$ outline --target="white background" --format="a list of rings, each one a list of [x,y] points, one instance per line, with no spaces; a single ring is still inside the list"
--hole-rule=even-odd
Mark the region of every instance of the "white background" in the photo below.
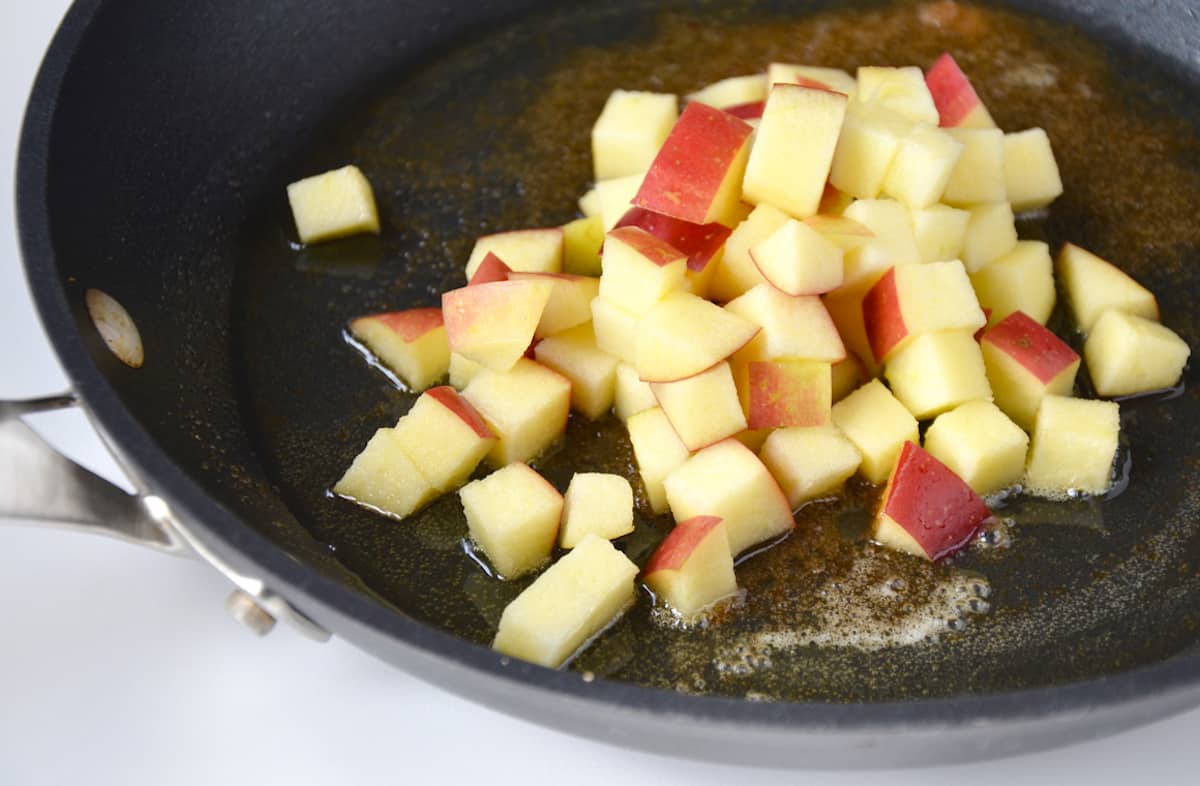
[[[282,628],[260,641],[226,617],[221,604],[230,587],[210,569],[108,540],[60,532],[0,526],[0,784],[125,784],[289,784],[441,782],[616,784],[624,783],[759,784],[960,784],[1067,783],[1118,784],[1195,783],[1200,766],[1200,711],[1099,742],[983,765],[890,773],[789,773],[703,765],[614,749],[517,721],[443,693],[336,641],[317,646]],[[29,303],[12,226],[11,185],[19,119],[36,67],[67,4],[65,0],[0,0],[0,337],[0,398],[30,397],[60,391],[66,384]],[[85,463],[113,477],[116,470],[80,416],[70,413],[38,418],[34,425]]]

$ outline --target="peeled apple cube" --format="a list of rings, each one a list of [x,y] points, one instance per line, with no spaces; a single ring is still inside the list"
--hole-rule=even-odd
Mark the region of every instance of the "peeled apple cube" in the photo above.
[[[1007,194],[1014,210],[1019,212],[1038,209],[1046,206],[1063,193],[1063,185],[1048,135],[1041,127],[1024,131],[1006,134],[1004,141],[1004,169]]]
[[[729,363],[722,362],[705,371],[679,381],[650,384],[657,402],[688,451],[695,451],[733,435],[745,429],[747,425]]]
[[[301,242],[311,244],[361,233],[379,234],[380,226],[376,203],[370,183],[358,168],[351,165],[292,183],[287,188],[289,202]]]
[[[894,395],[915,417],[921,420],[936,416],[969,401],[993,399],[980,347],[969,330],[952,330],[921,334],[891,357],[886,364],[885,373]]]
[[[563,499],[559,492],[535,471],[523,463],[513,463],[484,478],[472,482],[460,489],[459,494],[472,540],[481,548],[500,576],[506,579],[513,579],[538,568],[549,558],[557,536],[563,507]]]
[[[1019,241],[1016,247],[1007,254],[989,263],[970,276],[981,306],[990,310],[989,323],[994,325],[1016,311],[1021,311],[1035,321],[1043,325],[1049,320],[1056,301],[1056,290],[1053,272],[1053,263],[1047,243],[1039,241]]]
[[[334,493],[389,516],[399,519],[405,518],[435,498],[438,493],[407,455],[394,429],[379,429],[333,488]]]
[[[624,215],[634,206],[633,201],[640,189],[645,177],[644,171],[622,177],[608,179],[597,182],[593,190],[594,194],[588,208],[600,217],[604,233],[613,230]],[[589,214],[585,209],[585,215]],[[581,199],[581,209],[583,204]]]
[[[751,257],[765,279],[788,296],[821,294],[841,286],[843,279],[843,251],[817,231],[804,223],[791,219],[767,238],[750,249]]]
[[[565,549],[575,548],[589,533],[611,540],[633,532],[633,492],[628,480],[621,476],[603,473],[576,473],[572,478],[565,494],[559,538],[559,545]]]
[[[873,199],[880,195],[885,178],[902,141],[910,134],[913,123],[905,117],[884,107],[851,103],[847,110],[831,166],[829,181],[839,190],[860,199]]]
[[[846,352],[837,328],[821,299],[815,296],[789,296],[764,282],[727,304],[724,309],[761,327],[761,331],[735,355],[735,360],[769,360],[787,358],[839,362],[845,358]]]
[[[968,205],[1003,202],[1007,199],[1005,159],[1005,136],[1000,129],[947,128],[947,133],[963,145],[962,152],[943,193],[943,201],[951,205]]]
[[[1007,202],[976,206],[971,209],[961,258],[968,273],[975,273],[989,263],[1012,251],[1018,243],[1018,238],[1012,208]]]
[[[544,339],[535,346],[535,360],[566,378],[571,384],[571,400],[573,408],[591,420],[596,420],[607,414],[612,407],[615,393],[617,359],[603,352],[597,348],[591,324],[583,324]]]
[[[939,114],[921,71],[918,67],[888,67],[868,66],[857,69],[857,80],[858,92],[856,98],[859,103],[880,105],[904,115],[913,122],[936,127],[939,123]]]
[[[1086,334],[1104,311],[1115,309],[1156,321],[1160,318],[1157,300],[1151,292],[1115,265],[1088,251],[1068,242],[1061,250],[1057,260],[1057,271],[1078,328]]]
[[[635,459],[647,498],[653,513],[662,514],[670,511],[663,482],[673,471],[684,463],[690,454],[661,408],[655,406],[630,416],[626,424]]]
[[[874,379],[832,407],[832,420],[841,432],[855,445],[862,457],[860,472],[870,483],[879,484],[885,482],[905,442],[919,440],[917,420],[878,379]]]
[[[698,516],[677,524],[662,542],[650,558],[643,574],[643,580],[650,589],[685,619],[691,618],[720,600],[732,596],[737,590],[733,561],[725,526],[718,516]]]
[[[541,575],[504,609],[492,647],[501,653],[551,668],[557,668],[619,616],[635,599],[634,580],[638,572],[637,566],[607,540],[595,535],[589,535]]]
[[[970,213],[938,203],[929,207],[911,210],[911,219],[913,234],[922,262],[935,262],[952,260],[960,258],[965,240]]]
[[[805,502],[835,493],[859,468],[862,458],[857,447],[831,424],[826,426],[783,428],[770,432],[762,446],[760,457],[787,496],[789,503],[794,510]]]
[[[563,226],[563,259],[562,268],[565,273],[598,277],[601,273],[601,258],[600,254],[604,239],[603,221],[597,215],[574,220]]]
[[[1023,478],[1029,438],[1024,431],[1004,414],[994,403],[977,400],[962,405],[937,417],[925,432],[924,448],[971,487],[977,494],[986,496],[1018,484]]]
[[[1157,322],[1116,310],[1104,311],[1093,326],[1084,346],[1084,355],[1092,382],[1097,394],[1105,397],[1124,396],[1145,393],[1172,387],[1179,381],[1190,353],[1188,344],[1173,331]]]
[[[657,406],[656,400],[650,384],[641,380],[635,368],[627,363],[618,363],[616,370],[616,376],[614,402],[614,412],[622,422],[628,422],[629,418],[638,413]]]
[[[1111,486],[1114,458],[1117,450],[1120,426],[1119,407],[1115,402],[1082,399],[1052,395],[1043,398],[1037,414],[1028,457],[1025,486],[1028,493],[1053,497],[1079,493],[1096,495],[1105,493]]]
[[[874,237],[859,247],[846,252],[844,256],[844,287],[871,284],[890,267],[918,263],[923,261],[915,239],[908,209],[897,201],[890,199],[857,200],[845,210],[843,215],[864,225],[874,233]]]
[[[635,346],[639,316],[600,295],[591,302],[592,326],[597,347],[603,352],[625,363],[632,365],[636,361]]]
[[[635,91],[615,90],[609,97],[591,132],[594,176],[597,181],[641,173],[648,168],[674,124],[678,114],[676,95]]]
[[[911,208],[927,207],[936,203],[941,199],[965,146],[944,130],[931,126],[917,124],[902,141],[884,179],[883,191]]]

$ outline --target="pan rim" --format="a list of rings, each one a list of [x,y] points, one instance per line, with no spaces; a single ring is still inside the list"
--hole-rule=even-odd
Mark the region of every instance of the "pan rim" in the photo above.
[[[200,488],[138,423],[94,361],[77,327],[70,303],[58,277],[48,209],[48,170],[51,132],[60,89],[77,48],[105,0],[76,0],[58,29],[41,64],[26,108],[18,149],[15,198],[19,244],[30,293],[60,362],[100,432],[118,449],[139,482],[146,483],[180,513],[190,530],[208,545],[239,555],[287,598],[291,592],[308,597],[347,621],[518,689],[545,691],[616,709],[662,716],[683,716],[699,722],[795,732],[864,733],[903,726],[920,732],[968,724],[1012,724],[1027,720],[1071,716],[1164,698],[1170,693],[1200,686],[1200,652],[1180,653],[1164,661],[1097,678],[1039,688],[928,699],[845,704],[810,702],[759,702],[716,696],[693,695],[602,679],[586,682],[578,673],[552,670],[515,660],[399,614],[300,563]],[[332,630],[354,642],[355,637],[332,625]]]

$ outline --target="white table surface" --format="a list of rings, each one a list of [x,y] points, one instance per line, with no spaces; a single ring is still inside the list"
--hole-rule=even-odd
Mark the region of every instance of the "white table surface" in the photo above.
[[[1186,784],[1200,779],[1200,712],[1196,711],[1112,738],[1067,749],[980,765],[883,773],[789,773],[698,764],[620,750],[550,731],[471,704],[392,669],[339,641],[317,646],[282,627],[260,641],[225,615],[221,604],[230,587],[211,569],[105,539],[29,528],[0,527],[0,784],[124,784],[284,784],[484,782],[494,785],[559,781],[572,784],[709,783],[910,784],[969,783],[973,786],[1021,783]],[[0,336],[0,398],[30,397],[62,390],[66,383],[30,304],[21,271],[12,219],[11,186],[0,187]],[[37,65],[65,8],[67,0],[2,1],[0,18],[0,183],[11,183],[20,116]],[[33,424],[57,445],[100,473],[117,478],[117,470],[79,414],[67,413],[38,417]]]

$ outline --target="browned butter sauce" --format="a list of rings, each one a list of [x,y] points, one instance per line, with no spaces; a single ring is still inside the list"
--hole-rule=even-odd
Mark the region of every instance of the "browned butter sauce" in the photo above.
[[[688,93],[722,77],[758,72],[770,61],[836,66],[929,64],[941,51],[953,52],[1003,129],[1044,126],[1053,141],[1067,191],[1047,215],[1020,223],[1022,237],[1077,242],[1121,263],[1153,287],[1175,281],[1200,246],[1200,168],[1194,127],[1168,110],[1183,94],[1071,28],[1003,10],[938,2],[886,4],[803,13],[739,3],[643,15],[629,25],[605,9],[567,11],[482,37],[381,85],[369,100],[335,121],[330,135],[303,165],[314,171],[353,160],[372,177],[386,224],[380,247],[367,246],[368,265],[302,255],[290,279],[268,265],[261,284],[264,304],[292,297],[304,304],[316,272],[352,272],[321,311],[326,322],[380,309],[436,304],[440,291],[462,285],[462,266],[475,236],[491,231],[561,223],[575,216],[574,200],[590,185],[589,130],[610,90],[620,88]],[[936,566],[870,545],[866,529],[878,490],[852,480],[844,497],[803,507],[792,536],[738,566],[744,598],[704,626],[687,630],[655,621],[648,595],[571,664],[580,672],[671,689],[775,700],[865,700],[984,691],[1000,686],[1045,684],[1091,657],[1095,674],[1182,646],[1188,632],[1148,638],[1143,650],[1109,654],[1109,638],[1159,575],[1195,568],[1177,544],[1194,541],[1196,529],[1157,521],[1112,528],[1108,523],[1111,501],[1015,502],[999,512],[1007,520],[966,555]],[[259,443],[280,485],[315,534],[378,595],[409,614],[482,644],[489,643],[503,607],[529,583],[495,581],[462,552],[465,523],[455,495],[441,499],[408,521],[392,522],[322,495],[375,428],[390,425],[412,402],[355,357],[342,366],[344,393],[330,400],[303,400],[303,390],[275,390],[264,372],[249,370],[250,386],[261,411],[320,413],[322,422],[302,430],[282,413],[264,424]],[[593,424],[573,416],[563,446],[535,464],[561,490],[575,471],[613,471],[639,482],[622,425],[612,419]],[[619,545],[641,564],[672,525],[668,518],[648,516],[640,498],[637,530]],[[1125,424],[1137,457],[1141,442],[1170,431],[1172,402],[1158,402]],[[289,456],[310,451],[330,453],[320,477]],[[1191,490],[1163,490],[1172,509],[1196,508]],[[295,257],[274,231],[263,243],[264,256]],[[1164,319],[1169,323],[1183,300],[1164,295]],[[1151,483],[1134,468],[1132,484]],[[1120,521],[1136,517],[1113,506]]]

